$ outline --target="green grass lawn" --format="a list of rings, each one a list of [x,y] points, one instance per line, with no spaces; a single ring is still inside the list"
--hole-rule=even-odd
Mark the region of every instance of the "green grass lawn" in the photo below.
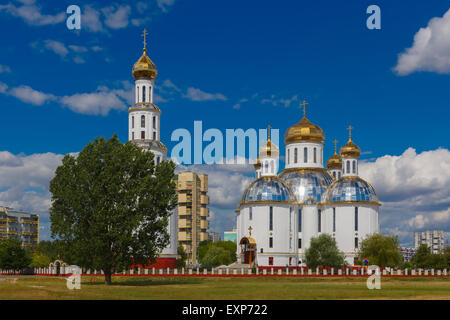
[[[353,277],[335,278],[266,277],[248,278],[212,277],[113,277],[113,285],[105,286],[103,277],[83,277],[80,290],[68,290],[64,278],[31,277],[17,277],[15,284],[9,280],[0,281],[0,299],[191,299],[195,300],[208,299],[296,299],[450,299],[450,277],[428,278],[381,278],[381,290],[368,290],[366,286],[366,278]],[[91,281],[95,278],[96,282]]]

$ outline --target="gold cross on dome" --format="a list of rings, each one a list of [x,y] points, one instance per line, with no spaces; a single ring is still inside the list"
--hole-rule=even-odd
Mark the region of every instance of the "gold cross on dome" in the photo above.
[[[337,146],[338,140],[334,139],[336,140],[333,141],[335,145],[335,154],[337,151]]]
[[[271,138],[271,128],[272,128],[269,124],[267,128],[268,136],[268,140],[272,139]]]
[[[146,50],[146,35],[148,35],[148,33],[146,29],[144,28],[142,36],[144,37],[144,41],[143,42],[144,46],[144,50]]]
[[[249,232],[249,236],[251,236],[251,232],[253,228],[251,226],[248,228]]]
[[[355,128],[354,127],[353,128],[350,124],[349,127],[346,129],[349,130],[349,139],[351,139],[351,130]]]
[[[306,115],[306,104],[310,104],[308,103],[304,100],[303,99],[303,103],[300,103],[299,106],[303,106],[303,114],[305,118]]]

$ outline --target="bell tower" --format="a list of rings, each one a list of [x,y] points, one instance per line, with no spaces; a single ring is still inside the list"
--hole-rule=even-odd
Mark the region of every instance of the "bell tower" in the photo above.
[[[129,140],[140,146],[149,150],[155,155],[156,165],[167,158],[167,149],[160,140],[160,121],[161,111],[153,102],[153,96],[155,81],[157,74],[157,70],[155,65],[147,55],[147,32],[144,28],[143,36],[144,40],[143,54],[133,66],[132,73],[135,84],[135,103],[128,109],[129,119]]]

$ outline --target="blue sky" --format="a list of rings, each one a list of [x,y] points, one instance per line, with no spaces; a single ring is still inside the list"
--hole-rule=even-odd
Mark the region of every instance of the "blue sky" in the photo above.
[[[225,132],[226,128],[265,128],[268,124],[280,130],[280,149],[284,150],[283,139],[284,131],[300,119],[299,99],[308,101],[307,118],[324,129],[326,137],[324,158],[328,158],[334,151],[332,141],[336,138],[341,146],[348,138],[346,127],[350,124],[354,127],[353,138],[363,151],[362,159],[372,164],[369,173],[384,156],[401,157],[409,147],[415,150],[414,163],[419,163],[427,152],[444,152],[436,166],[448,166],[450,75],[450,41],[440,37],[449,25],[443,17],[449,9],[448,1],[375,1],[203,1],[162,0],[142,1],[11,1],[0,4],[0,26],[3,30],[0,54],[0,105],[2,118],[0,148],[5,169],[0,171],[0,204],[20,206],[27,210],[42,212],[44,222],[48,215],[44,207],[49,203],[45,177],[50,178],[51,165],[36,183],[22,171],[17,171],[23,180],[22,192],[8,193],[13,183],[1,182],[2,172],[7,175],[9,162],[49,153],[57,156],[80,150],[97,135],[109,137],[116,131],[121,141],[127,141],[127,114],[132,86],[131,68],[142,52],[142,29],[147,27],[149,55],[158,68],[157,87],[157,105],[162,109],[161,138],[170,150],[176,144],[170,141],[171,132],[180,127],[192,131],[194,120],[202,120],[204,129],[217,128]],[[428,175],[416,177],[446,200],[430,203],[413,215],[385,217],[386,232],[399,234],[405,243],[410,243],[412,230],[438,225],[449,231],[449,194],[435,188]],[[214,229],[220,232],[233,226],[232,210],[236,207],[236,195],[225,201],[211,199],[211,209],[215,215]],[[78,4],[82,12],[81,31],[68,30],[65,22],[67,5]],[[366,9],[371,3],[381,7],[381,30],[368,30]],[[413,41],[420,29],[428,26],[432,36],[426,49]],[[251,175],[251,169],[222,169],[224,174],[237,175],[243,186]],[[392,204],[387,210],[395,210],[409,196],[397,198],[380,190],[376,190]],[[408,178],[399,174],[398,188],[410,190],[402,185]],[[448,189],[447,182],[437,173],[436,180]],[[216,193],[240,194],[243,190],[222,192],[219,185]],[[409,194],[416,199],[418,189],[412,188]],[[440,221],[432,218],[433,213],[444,217]],[[437,23],[429,24],[432,18],[443,18]],[[420,215],[429,222],[420,223]],[[25,192],[35,201],[24,198]],[[396,228],[387,230],[392,222]],[[41,234],[48,237],[48,229]]]

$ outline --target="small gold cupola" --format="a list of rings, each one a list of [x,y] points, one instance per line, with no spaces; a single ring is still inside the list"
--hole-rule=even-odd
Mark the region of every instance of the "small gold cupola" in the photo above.
[[[258,160],[260,160],[260,158],[270,157],[277,158],[279,155],[279,150],[278,146],[271,141],[271,126],[269,125],[267,129],[268,134],[268,138],[266,144],[262,145],[259,151],[259,155]]]
[[[144,42],[143,53],[142,55],[139,59],[134,65],[132,69],[132,74],[135,80],[138,78],[143,78],[141,77],[155,79],[157,75],[157,70],[155,65],[147,55],[146,52],[146,38],[147,32],[145,28],[143,34],[144,40],[143,44]]]
[[[342,158],[359,158],[361,151],[359,147],[352,141],[351,136],[351,130],[354,128],[350,125],[347,129],[349,130],[349,139],[347,143],[340,149],[340,154]]]
[[[335,151],[333,155],[328,159],[326,164],[329,171],[330,170],[341,170],[342,166],[342,159],[337,152],[337,140],[334,140],[335,147]]]

